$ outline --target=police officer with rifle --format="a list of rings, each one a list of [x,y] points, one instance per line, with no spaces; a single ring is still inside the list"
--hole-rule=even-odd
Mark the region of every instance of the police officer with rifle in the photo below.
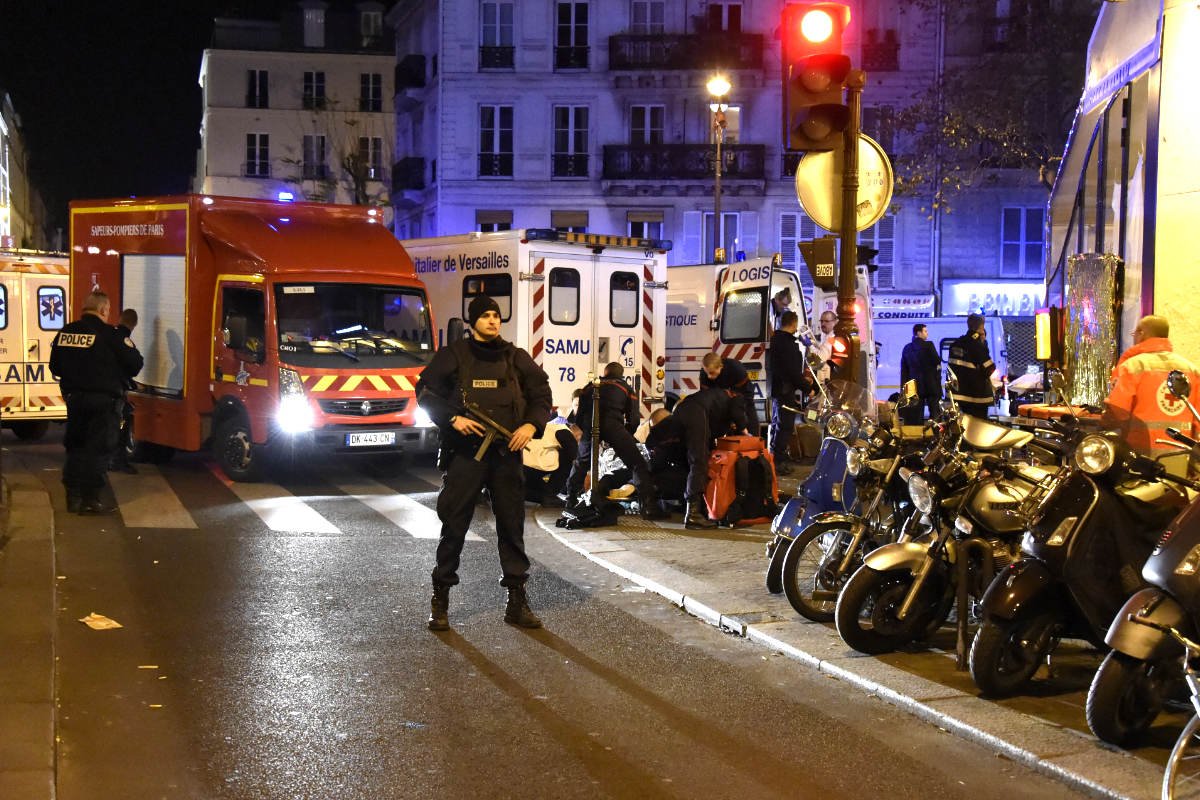
[[[438,464],[443,473],[443,487],[436,504],[442,525],[432,578],[433,590],[428,627],[434,631],[447,630],[449,589],[460,582],[457,573],[462,549],[480,491],[486,486],[496,521],[502,585],[509,591],[504,622],[528,628],[541,628],[541,622],[529,608],[525,588],[530,563],[523,542],[525,486],[521,451],[553,417],[552,397],[547,376],[525,351],[500,338],[500,308],[494,299],[480,294],[467,306],[470,335],[439,350],[421,375],[417,388],[418,402],[443,432]]]
[[[52,342],[48,369],[58,378],[67,407],[67,422],[63,440],[66,451],[62,479],[66,492],[68,512],[84,514],[109,514],[117,509],[100,496],[107,483],[106,474],[109,459],[116,444],[127,382],[142,369],[143,358],[129,337],[108,323],[111,307],[107,293],[95,290],[84,299],[82,318],[63,327]]]

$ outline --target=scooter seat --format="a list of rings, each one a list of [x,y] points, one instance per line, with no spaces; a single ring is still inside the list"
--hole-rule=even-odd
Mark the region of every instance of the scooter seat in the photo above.
[[[995,452],[1026,445],[1034,438],[1034,433],[995,424],[973,416],[964,415],[964,441],[975,450],[983,452]]]

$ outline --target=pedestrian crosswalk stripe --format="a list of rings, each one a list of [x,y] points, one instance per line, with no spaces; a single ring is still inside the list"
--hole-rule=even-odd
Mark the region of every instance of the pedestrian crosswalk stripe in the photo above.
[[[138,474],[110,473],[110,482],[126,528],[156,528],[195,529],[199,527],[160,472],[155,466],[147,464],[138,466]]]
[[[293,533],[318,533],[339,534],[340,530],[302,500],[281,487],[266,483],[244,483],[234,482],[225,475],[216,464],[210,464],[210,471],[241,500],[273,531]]]
[[[434,510],[424,505],[413,494],[399,494],[389,487],[379,482],[364,478],[354,482],[334,482],[336,488],[366,505],[415,538],[439,539],[441,523]],[[477,534],[468,533],[466,539],[472,541],[483,541]]]

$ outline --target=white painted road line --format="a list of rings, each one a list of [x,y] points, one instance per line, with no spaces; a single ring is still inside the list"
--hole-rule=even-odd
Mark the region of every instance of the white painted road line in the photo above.
[[[336,488],[369,507],[415,538],[439,539],[441,524],[436,511],[419,502],[413,495],[399,494],[385,484],[364,478],[352,483],[332,482]],[[482,537],[468,531],[466,539],[470,541],[483,541]]]
[[[195,529],[199,527],[155,465],[143,464],[138,467],[138,474],[110,473],[109,478],[124,524],[128,528],[156,528]]]
[[[318,533],[339,534],[340,530],[302,500],[279,486],[267,483],[244,483],[231,481],[216,464],[210,464],[210,471],[241,500],[273,531],[296,533]]]

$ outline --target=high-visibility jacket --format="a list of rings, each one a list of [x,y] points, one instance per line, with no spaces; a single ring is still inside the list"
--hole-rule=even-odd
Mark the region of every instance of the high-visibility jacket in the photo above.
[[[1149,338],[1125,351],[1112,371],[1113,387],[1106,400],[1105,421],[1119,430],[1129,447],[1145,454],[1178,451],[1173,447],[1156,443],[1155,439],[1166,438],[1165,428],[1174,427],[1194,437],[1200,435],[1200,424],[1196,423],[1186,404],[1169,393],[1166,381],[1171,370],[1181,370],[1191,383],[1190,400],[1194,407],[1200,407],[1200,370],[1189,360],[1173,352],[1172,344],[1168,338]]]
[[[958,389],[951,394],[956,402],[989,405],[996,400],[989,376],[995,371],[995,365],[991,357],[985,340],[980,332],[968,332],[954,341],[950,346],[948,364],[958,381]]]

